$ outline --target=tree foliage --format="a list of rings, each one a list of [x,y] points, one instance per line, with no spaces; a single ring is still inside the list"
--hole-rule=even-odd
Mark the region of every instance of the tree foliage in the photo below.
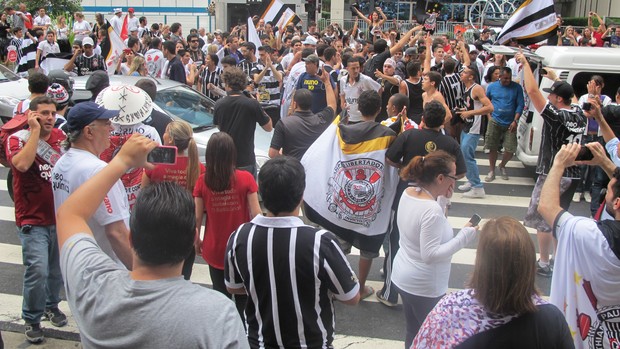
[[[35,15],[37,10],[42,7],[47,8],[47,13],[51,16],[55,16],[61,14],[72,14],[76,12],[82,11],[81,0],[10,0],[8,1],[0,1],[5,6],[10,6],[17,8],[18,3],[22,3],[26,4],[28,11]]]

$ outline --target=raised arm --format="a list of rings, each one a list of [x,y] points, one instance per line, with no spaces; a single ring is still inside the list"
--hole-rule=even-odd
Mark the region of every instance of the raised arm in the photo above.
[[[521,51],[515,57],[516,61],[521,64],[522,64],[524,73],[524,79],[526,91],[535,109],[540,113],[546,107],[547,101],[540,91],[536,82],[535,78],[527,60]]]
[[[401,51],[404,46],[409,40],[413,34],[413,33],[422,29],[423,28],[422,24],[411,29],[403,35],[399,41],[390,48],[390,54],[393,55],[400,51]]]

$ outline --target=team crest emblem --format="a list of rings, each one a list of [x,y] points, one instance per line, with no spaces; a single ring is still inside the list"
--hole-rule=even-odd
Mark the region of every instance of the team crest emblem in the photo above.
[[[376,220],[377,216],[381,209],[380,204],[383,194],[384,166],[381,162],[368,158],[346,161],[340,161],[336,164],[332,177],[329,181],[329,186],[327,195],[328,210],[336,214],[338,218],[348,222],[369,227],[372,222]]]
[[[433,152],[433,151],[437,150],[437,146],[435,142],[431,141],[430,141],[425,144],[425,150],[429,153]]]

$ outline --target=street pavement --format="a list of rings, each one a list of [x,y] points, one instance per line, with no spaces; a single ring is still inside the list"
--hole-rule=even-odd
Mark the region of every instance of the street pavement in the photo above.
[[[20,317],[21,311],[23,271],[20,242],[15,228],[13,204],[6,190],[7,168],[0,168],[0,281],[0,330],[5,338],[10,337],[12,345],[6,348],[21,347],[29,347],[24,337],[16,337],[9,332],[23,332],[23,322]],[[405,319],[401,307],[389,308],[378,302],[375,297],[371,296],[353,307],[336,302],[336,338],[333,345],[337,348],[403,348]],[[534,173],[532,169],[526,169],[516,158],[507,165],[510,181],[503,180],[499,175],[493,183],[485,183],[486,199],[464,199],[458,190],[451,199],[452,204],[449,213],[449,221],[454,228],[455,233],[476,213],[483,217],[482,226],[487,218],[507,215],[522,220],[525,215],[534,184]],[[66,302],[61,302],[60,307],[68,316],[69,324],[62,328],[56,328],[43,321],[46,337],[67,340],[68,342],[48,340],[37,348],[48,348],[77,347],[79,332]],[[464,288],[473,269],[477,241],[455,254],[452,259],[452,269],[448,287],[452,290]],[[207,266],[201,257],[197,257],[192,277],[193,282],[209,287],[211,283]],[[383,250],[381,256],[374,261],[367,283],[376,290],[381,289],[383,282],[380,272],[383,262]],[[479,146],[477,153],[477,159],[482,179],[488,171],[487,157]],[[550,279],[537,276],[536,283],[538,288],[545,297],[549,296],[550,286]],[[575,214],[589,216],[588,203],[582,202],[578,204],[572,203],[570,211]],[[357,271],[359,251],[354,251],[348,257],[353,269]],[[536,246],[537,246],[535,230],[527,228]],[[463,184],[463,180],[456,185]]]

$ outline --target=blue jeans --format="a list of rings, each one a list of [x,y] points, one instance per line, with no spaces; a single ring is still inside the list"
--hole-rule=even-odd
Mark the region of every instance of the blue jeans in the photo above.
[[[470,134],[462,131],[461,136],[461,143],[460,145],[466,166],[466,176],[468,180],[471,184],[473,188],[482,188],[483,186],[480,179],[479,170],[475,158],[475,152],[480,136],[479,134]]]
[[[26,323],[39,323],[45,309],[57,307],[60,300],[60,290],[63,284],[62,276],[59,264],[59,251],[55,226],[37,226],[24,225],[19,230],[19,236],[22,244],[23,264],[25,268],[23,288],[23,295],[22,316]]]

